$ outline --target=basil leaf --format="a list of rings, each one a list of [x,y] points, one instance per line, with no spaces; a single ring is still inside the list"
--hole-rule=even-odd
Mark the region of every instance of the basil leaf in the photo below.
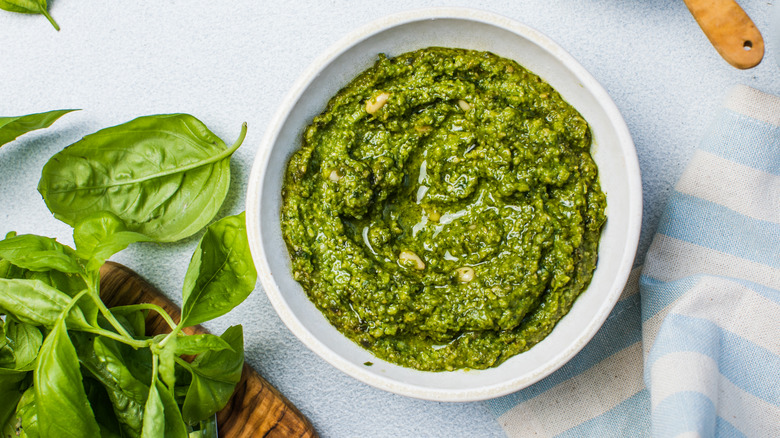
[[[67,110],[57,110],[46,112],[20,116],[4,117],[0,117],[0,146],[10,142],[22,135],[31,131],[49,127],[58,119],[62,116],[68,113],[77,110],[69,109]],[[31,0],[0,0],[0,9],[11,10],[4,7],[10,3],[38,3]],[[45,1],[43,1],[43,7],[45,8]],[[14,12],[23,12],[21,11],[11,11]]]
[[[17,266],[33,271],[43,272],[44,271],[55,270],[65,273],[78,273],[83,271],[79,263],[74,250],[69,247],[58,242],[53,238],[27,234],[13,237],[0,241],[0,257]]]
[[[10,371],[16,371],[16,361],[15,354],[12,348],[6,343],[0,350],[0,374],[7,370]]]
[[[88,287],[83,278],[78,275],[68,274],[53,270],[42,272],[29,271],[11,264],[5,260],[0,260],[0,278],[36,280],[52,287],[72,297]],[[96,326],[98,310],[97,305],[93,300],[79,300],[78,305],[90,325]]]
[[[139,233],[128,231],[122,220],[110,212],[100,211],[83,218],[75,225],[73,237],[76,247],[75,255],[82,259],[88,260],[87,269],[91,271],[98,270],[109,257],[128,247],[132,243],[152,240]]]
[[[112,307],[110,311],[130,334],[137,339],[145,337],[145,326],[147,314],[148,314],[146,310],[129,310],[134,308],[134,304],[130,306],[122,306]]]
[[[86,436],[95,437],[99,436],[99,428],[89,404],[83,385],[78,358],[74,347],[68,335],[66,325],[66,310],[56,321],[52,330],[43,342],[34,376],[35,401],[37,408],[39,434],[44,438],[52,437],[61,438],[72,437],[76,438]]]
[[[5,322],[0,318],[0,367],[7,366],[11,364],[15,364],[15,360],[14,353],[12,347],[8,345],[9,343],[7,338],[5,334]]]
[[[178,340],[175,352],[176,356],[187,355],[194,355],[209,351],[233,350],[232,348],[226,341],[219,337],[211,334],[199,334],[179,337]]]
[[[242,326],[238,325],[228,328],[221,337],[231,346],[232,351],[225,350],[218,352],[209,351],[198,356],[188,368],[192,374],[192,381],[182,407],[182,415],[187,424],[195,424],[213,415],[225,406],[234,392],[235,388],[241,377],[244,361],[243,338]]]
[[[201,122],[192,116],[184,114],[173,114],[141,117],[121,125],[105,129],[85,137],[52,157],[44,167],[38,188],[51,212],[59,219],[71,225],[98,211],[108,211],[119,217],[131,231],[135,231],[161,242],[176,241],[198,232],[216,215],[225,198],[230,180],[229,156],[241,145],[246,133],[245,123],[236,143],[230,149]]]
[[[158,390],[162,399],[165,410],[165,437],[178,438],[187,438],[188,434],[187,429],[182,417],[179,405],[176,402],[172,394],[164,388],[160,382],[157,382]]]
[[[83,382],[88,401],[93,410],[100,429],[100,438],[122,438],[124,435],[112,408],[112,404],[105,388],[97,381],[91,378],[85,376]]]
[[[9,341],[9,345],[13,348],[15,359],[14,369],[22,371],[30,371],[34,369],[37,356],[42,345],[42,341],[43,337],[41,332],[37,327],[12,320],[8,320],[5,327],[6,335]]]
[[[183,294],[184,301],[180,325],[184,327],[196,325],[223,315],[242,302],[254,290],[257,276],[249,248],[245,223],[245,213],[234,216],[228,216],[210,226],[202,238],[192,258],[184,279]]]
[[[185,438],[188,436],[185,424],[183,422],[179,408],[173,397],[163,385],[155,378],[154,383],[150,389],[149,394],[144,412],[143,429],[142,438],[156,438],[160,437],[171,438]]]
[[[58,31],[61,29],[53,18],[48,12],[48,8],[46,0],[0,0],[0,8],[12,12],[31,14],[39,14],[44,15],[53,27]]]
[[[54,270],[40,271],[33,271],[19,267],[9,262],[8,260],[0,259],[0,278],[13,279],[22,279],[39,280],[73,297],[88,286],[80,275],[70,274]],[[82,308],[86,300],[78,302]]]
[[[16,266],[12,264],[8,261],[0,258],[0,278],[23,278],[25,270]]]
[[[22,380],[26,377],[26,373],[6,373],[0,368],[0,402],[0,427],[13,420],[19,402],[25,389],[20,388]]]
[[[165,410],[156,379],[150,387],[143,414],[143,426],[141,438],[156,438],[165,436]],[[163,388],[161,392],[167,392]]]
[[[93,378],[99,382],[105,388],[116,418],[124,434],[128,436],[140,436],[142,429],[142,415],[149,388],[141,378],[152,379],[150,370],[138,371],[137,362],[147,361],[151,365],[151,356],[148,349],[135,350],[131,353],[114,341],[100,337],[82,334],[77,334],[74,338],[80,362]],[[131,371],[132,367],[136,372]]]
[[[17,410],[17,415],[21,422],[21,431],[20,438],[26,437],[31,438],[36,438],[40,437],[38,425],[38,409],[35,400],[35,392],[33,387],[29,387],[24,393],[19,403]]]
[[[58,317],[68,305],[72,298],[66,294],[38,280],[6,279],[0,279],[0,307],[21,322],[37,326],[43,325],[48,328],[55,326]],[[67,316],[67,323],[75,328],[86,328],[90,326],[79,307],[74,307]]]
[[[34,387],[29,387],[22,393],[21,397],[16,406],[16,411],[10,420],[13,424],[13,436],[17,436],[20,438],[39,438],[37,419],[37,410],[35,402]],[[17,429],[17,423],[19,427]]]
[[[175,372],[175,354],[177,343],[177,337],[171,337],[163,348],[159,350],[159,373],[167,387],[173,389],[176,381]],[[159,335],[164,337],[166,335]]]

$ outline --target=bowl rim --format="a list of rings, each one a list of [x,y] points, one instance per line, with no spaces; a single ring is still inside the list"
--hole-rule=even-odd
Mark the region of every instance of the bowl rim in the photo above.
[[[261,284],[277,314],[290,331],[308,348],[337,369],[354,378],[373,387],[401,395],[427,400],[458,402],[485,400],[509,394],[529,386],[547,377],[570,360],[592,339],[608,317],[621,295],[630,274],[638,245],[642,216],[642,193],[640,169],[634,144],[628,128],[615,103],[597,80],[567,52],[550,38],[533,28],[503,16],[477,9],[460,7],[436,7],[410,10],[389,15],[368,23],[340,39],[312,62],[296,81],[281,103],[267,127],[251,169],[246,198],[246,227],[251,250]],[[272,149],[288,116],[308,86],[330,62],[359,43],[377,34],[394,27],[415,22],[436,19],[458,19],[490,25],[510,32],[527,39],[550,53],[568,68],[571,72],[594,97],[611,121],[620,145],[625,154],[629,192],[627,239],[624,253],[632,255],[622,259],[611,283],[611,289],[604,303],[590,320],[584,331],[542,369],[487,386],[469,389],[431,388],[403,382],[373,373],[352,363],[333,351],[313,335],[295,315],[283,297],[269,266],[262,238],[261,205],[262,186],[270,161]]]

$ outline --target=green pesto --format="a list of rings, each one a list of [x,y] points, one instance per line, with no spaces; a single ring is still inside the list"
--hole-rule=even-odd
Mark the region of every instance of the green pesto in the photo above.
[[[305,132],[302,147],[290,159],[285,176],[281,214],[283,235],[291,255],[293,275],[314,303],[338,330],[380,358],[408,367],[431,371],[490,368],[532,347],[550,333],[590,281],[596,264],[599,236],[605,217],[606,198],[599,185],[597,167],[590,154],[591,136],[588,124],[551,86],[515,62],[490,53],[446,48],[428,48],[390,58],[381,55],[376,63],[339,92]]]

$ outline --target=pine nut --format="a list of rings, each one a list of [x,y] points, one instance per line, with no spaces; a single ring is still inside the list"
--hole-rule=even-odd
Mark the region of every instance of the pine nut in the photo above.
[[[385,105],[391,95],[387,92],[383,92],[378,95],[366,101],[366,111],[370,114],[374,114]]]
[[[425,269],[425,264],[419,256],[415,253],[411,251],[405,250],[399,254],[399,260],[403,266],[409,264],[416,270],[421,270]]]

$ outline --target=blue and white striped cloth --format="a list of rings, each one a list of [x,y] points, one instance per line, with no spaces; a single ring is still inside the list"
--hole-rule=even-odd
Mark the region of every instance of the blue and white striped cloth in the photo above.
[[[639,436],[674,437],[780,437],[780,98],[743,86],[734,87],[717,119],[676,186],[642,268],[635,268],[619,302],[595,338],[572,360],[543,381],[514,394],[488,402],[490,407],[509,437],[582,436],[614,437]]]

